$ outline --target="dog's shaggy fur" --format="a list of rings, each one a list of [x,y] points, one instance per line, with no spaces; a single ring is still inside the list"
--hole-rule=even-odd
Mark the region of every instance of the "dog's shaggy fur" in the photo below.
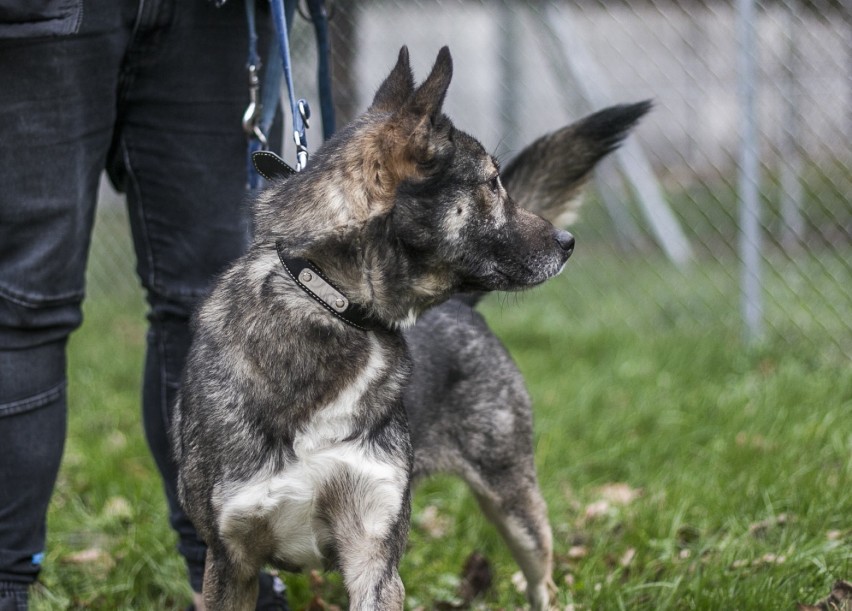
[[[252,609],[257,593],[257,571],[266,563],[290,569],[336,565],[343,573],[352,609],[402,609],[404,592],[396,569],[407,538],[413,453],[402,399],[413,364],[401,331],[421,313],[461,291],[517,290],[540,283],[560,272],[573,249],[573,236],[516,205],[503,188],[495,161],[474,138],[456,129],[441,110],[452,73],[450,53],[443,48],[428,78],[415,89],[406,49],[365,114],[327,143],[304,172],[273,185],[257,202],[256,239],[249,252],[224,274],[196,316],[195,331],[173,424],[173,447],[179,471],[179,490],[185,509],[208,546],[203,596],[208,609]],[[353,326],[340,319],[330,304],[305,292],[285,266],[287,260],[311,262],[348,302],[365,312],[366,326]]]

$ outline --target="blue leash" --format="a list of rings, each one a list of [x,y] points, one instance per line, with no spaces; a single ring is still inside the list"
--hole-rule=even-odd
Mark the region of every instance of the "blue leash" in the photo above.
[[[293,135],[296,146],[297,172],[305,167],[308,160],[307,137],[306,131],[309,127],[310,107],[304,99],[296,100],[293,85],[289,47],[289,26],[292,22],[298,0],[269,0],[276,32],[277,45],[270,45],[263,78],[262,99],[259,100],[260,82],[258,75],[260,64],[254,0],[245,0],[249,39],[248,62],[250,102],[243,116],[243,128],[249,139],[247,163],[248,187],[253,190],[261,186],[261,180],[252,161],[252,155],[256,152],[268,149],[267,135],[271,128],[279,102],[281,75],[285,76],[293,124]],[[334,131],[334,118],[329,58],[328,27],[328,16],[322,0],[307,0],[317,38],[319,63],[318,74],[324,138],[330,137]],[[281,63],[275,59],[276,51],[280,54]]]
[[[278,105],[281,71],[275,58],[276,50],[274,45],[270,45],[263,82],[264,86],[262,99],[259,100],[260,82],[258,75],[261,63],[257,49],[258,39],[256,27],[255,4],[254,0],[246,0],[245,4],[248,29],[249,45],[247,65],[249,84],[250,102],[242,118],[242,125],[248,139],[247,165],[248,189],[255,190],[261,186],[261,180],[252,163],[252,156],[255,152],[268,149],[268,136]]]
[[[296,100],[293,86],[289,46],[288,23],[292,23],[293,11],[295,4],[295,0],[288,0],[288,15],[285,16],[284,0],[270,0],[277,37],[278,46],[281,57],[284,77],[286,82],[293,123],[293,135],[296,147],[296,156],[297,160],[296,171],[300,171],[306,166],[308,158],[307,139],[306,130],[309,126],[310,109],[306,100],[302,99]]]

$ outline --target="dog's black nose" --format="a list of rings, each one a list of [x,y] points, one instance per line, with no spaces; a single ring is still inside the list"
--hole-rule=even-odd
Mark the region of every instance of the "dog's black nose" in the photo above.
[[[556,241],[563,250],[569,256],[573,253],[575,242],[573,235],[569,232],[564,230],[557,230],[555,236]]]

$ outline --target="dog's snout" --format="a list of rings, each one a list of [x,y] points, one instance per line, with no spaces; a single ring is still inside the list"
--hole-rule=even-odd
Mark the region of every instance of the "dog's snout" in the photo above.
[[[573,236],[570,232],[563,230],[557,230],[555,234],[555,238],[561,249],[565,252],[567,256],[570,256],[573,252],[575,244],[575,240]]]

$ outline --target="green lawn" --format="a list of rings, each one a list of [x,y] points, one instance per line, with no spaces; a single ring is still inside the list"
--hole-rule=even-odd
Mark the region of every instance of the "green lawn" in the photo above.
[[[836,579],[852,578],[852,338],[849,296],[825,299],[821,277],[848,274],[849,258],[778,262],[778,271],[769,275],[768,335],[760,345],[747,349],[741,343],[734,264],[699,262],[683,275],[652,256],[585,251],[582,246],[562,277],[529,294],[493,297],[483,308],[523,370],[535,402],[537,464],[554,531],[560,603],[588,609],[794,609],[796,601],[812,602],[825,596]],[[158,478],[142,437],[138,405],[144,326],[141,299],[134,293],[112,299],[94,298],[87,304],[87,322],[71,343],[70,427],[64,462],[50,515],[49,549],[36,609],[180,609],[189,602],[183,571],[167,521]],[[402,567],[411,609],[454,603],[463,562],[474,549],[485,555],[494,569],[494,586],[473,605],[490,609],[522,607],[525,599],[512,579],[517,568],[461,483],[438,477],[417,490],[410,545]],[[303,608],[315,593],[330,603],[345,605],[337,577],[320,583],[295,575],[287,578],[295,608]]]

